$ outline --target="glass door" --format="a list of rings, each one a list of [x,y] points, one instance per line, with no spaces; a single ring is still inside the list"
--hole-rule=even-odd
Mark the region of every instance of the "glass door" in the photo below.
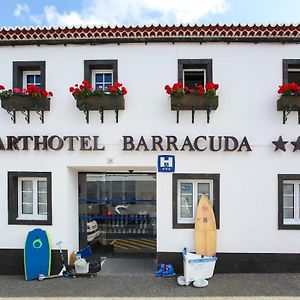
[[[79,226],[80,248],[91,245],[93,252],[109,255],[128,254],[137,254],[156,253],[156,175],[141,173],[137,174],[125,173],[79,173]]]

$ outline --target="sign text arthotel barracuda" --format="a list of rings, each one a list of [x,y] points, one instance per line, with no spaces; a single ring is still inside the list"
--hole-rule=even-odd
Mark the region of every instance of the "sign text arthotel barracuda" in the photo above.
[[[135,138],[132,136],[123,136],[123,151],[204,151],[208,150],[213,151],[252,151],[249,143],[246,137],[243,137],[240,142],[235,136],[197,136],[193,138],[186,135],[180,142],[177,137],[172,135],[162,136],[154,135],[146,138],[142,136]],[[0,150],[37,150],[35,151],[52,150],[57,151],[64,148],[69,151],[73,151],[77,150],[82,151],[104,151],[105,147],[99,136],[63,136],[53,135],[49,136],[43,135],[35,135],[33,136],[6,136],[6,140],[0,138]]]

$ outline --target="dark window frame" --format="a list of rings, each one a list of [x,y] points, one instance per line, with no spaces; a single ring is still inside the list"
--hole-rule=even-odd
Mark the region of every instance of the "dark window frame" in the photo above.
[[[293,68],[293,67],[298,69],[299,68],[300,70],[300,59],[283,59],[283,83],[289,83],[288,78],[288,70]]]
[[[41,88],[45,89],[46,85],[46,62],[44,61],[14,61],[13,64],[13,87],[16,88],[22,89],[23,87],[23,72],[26,71],[40,71],[41,73]]]
[[[19,171],[21,172],[8,172],[8,224],[27,225],[52,225],[52,176],[51,172],[25,172]],[[47,220],[18,220],[18,178],[21,177],[36,177],[34,178],[40,177],[47,178]]]
[[[284,224],[283,211],[283,182],[286,180],[300,180],[300,174],[278,174],[278,229],[281,230],[300,230],[300,224],[294,224],[296,225],[290,224]]]
[[[194,229],[194,223],[185,224],[177,222],[178,216],[177,205],[178,195],[177,190],[178,192],[178,180],[183,180],[187,179],[194,180],[213,180],[213,194],[214,202],[213,209],[215,214],[216,222],[216,226],[218,230],[220,227],[220,174],[200,173],[199,174],[195,173],[173,173],[172,180],[172,198],[173,208],[172,206],[173,212],[173,229]]]
[[[183,70],[186,69],[205,69],[206,71],[206,83],[209,82],[213,81],[212,64],[212,59],[178,59],[178,82],[183,82]]]
[[[84,60],[84,79],[90,82],[91,84],[92,80],[92,70],[100,69],[107,70],[112,70],[113,72],[113,83],[117,82],[118,80],[118,60]]]

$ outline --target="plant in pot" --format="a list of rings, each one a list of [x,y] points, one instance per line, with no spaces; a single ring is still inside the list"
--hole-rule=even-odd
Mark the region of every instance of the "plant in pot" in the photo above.
[[[293,82],[291,83],[287,83],[280,86],[279,85],[278,93],[280,97],[277,101],[277,110],[279,111],[283,111],[283,125],[287,121],[287,117],[290,113],[292,111],[298,111],[298,122],[300,125],[300,86]]]
[[[118,110],[125,110],[125,104],[124,97],[127,93],[126,89],[121,83],[117,82],[110,86],[106,90],[100,89],[94,89],[90,83],[86,80],[83,80],[81,84],[76,84],[70,87],[69,90],[73,96],[76,101],[77,108],[85,113],[87,124],[89,121],[89,111],[99,111],[101,117],[101,121],[103,124],[103,110],[114,110],[116,114],[116,122],[118,122]]]
[[[171,104],[171,110],[177,110],[177,124],[179,121],[179,110],[192,110],[192,123],[194,123],[194,118],[195,110],[207,110],[207,123],[209,123],[211,110],[216,110],[218,106],[218,96],[215,94],[219,87],[219,85],[212,82],[207,83],[204,88],[201,84],[197,85],[193,88],[183,87],[182,82],[178,82],[171,87],[168,85],[165,86],[166,93],[170,96]]]
[[[15,111],[21,111],[25,116],[25,118],[29,124],[30,122],[30,111],[36,111],[39,115],[43,124],[44,121],[44,111],[50,111],[50,99],[53,95],[53,93],[44,89],[39,88],[34,85],[30,85],[26,88],[22,89],[17,88],[11,89],[7,89],[2,85],[0,85],[0,91],[1,107],[7,111],[10,114],[13,121],[15,124]]]

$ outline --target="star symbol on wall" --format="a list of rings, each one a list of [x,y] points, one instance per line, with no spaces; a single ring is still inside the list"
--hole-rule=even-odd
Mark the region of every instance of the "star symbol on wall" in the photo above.
[[[283,141],[282,135],[281,137],[280,135],[277,141],[272,141],[272,142],[275,146],[275,150],[273,151],[276,151],[280,149],[281,150],[285,152],[286,151],[285,146],[286,143],[287,145],[288,141]],[[300,143],[300,139],[299,142]],[[300,148],[300,144],[299,145]]]
[[[295,142],[291,142],[291,143],[294,147],[293,152],[297,151],[295,150],[300,150],[300,138],[299,136]]]

